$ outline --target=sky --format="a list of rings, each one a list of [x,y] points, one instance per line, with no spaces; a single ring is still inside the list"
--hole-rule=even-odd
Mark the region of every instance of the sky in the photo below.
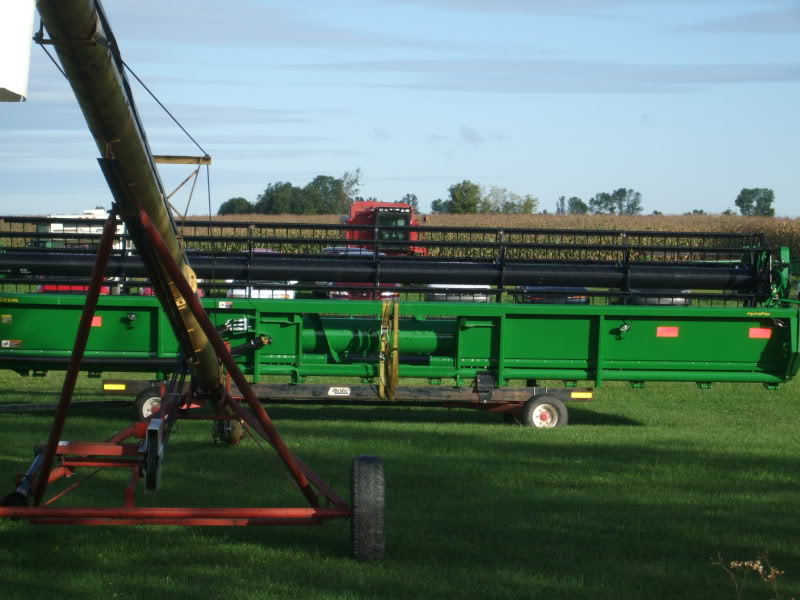
[[[211,212],[230,197],[242,196],[253,202],[268,184],[285,180],[301,187],[320,174],[337,176],[361,168],[361,195],[391,202],[415,193],[423,210],[462,179],[539,197],[541,210],[553,212],[558,196],[588,198],[623,186],[641,192],[645,212],[683,213],[697,208],[716,213],[732,207],[741,188],[773,188],[777,215],[800,217],[800,118],[800,0],[342,0],[334,3],[305,0],[168,0],[105,0],[104,5],[124,59],[214,159],[210,170]],[[96,162],[97,152],[69,86],[40,48],[34,47],[27,103],[0,104],[0,214],[69,214],[110,204],[110,195]],[[158,154],[200,154],[197,149],[135,82],[134,91],[152,150]],[[169,192],[192,171],[188,167],[163,165],[160,173]],[[197,186],[188,213],[209,214],[209,197],[204,187]],[[184,211],[189,193],[178,192],[174,203]]]

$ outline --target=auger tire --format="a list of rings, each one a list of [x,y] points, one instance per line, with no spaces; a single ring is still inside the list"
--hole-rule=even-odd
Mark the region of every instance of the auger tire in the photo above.
[[[381,560],[385,553],[385,530],[384,526],[385,506],[385,480],[382,460],[378,457],[370,456],[360,456],[353,459],[351,475],[351,506],[352,510],[351,529],[352,557],[357,560],[366,562]]]
[[[28,498],[20,492],[15,491],[2,498],[4,499],[0,502],[0,506],[7,507],[25,507],[29,506]]]
[[[160,411],[162,398],[160,385],[159,387],[151,387],[144,390],[137,395],[135,399],[135,418],[139,421],[145,420],[154,414]]]

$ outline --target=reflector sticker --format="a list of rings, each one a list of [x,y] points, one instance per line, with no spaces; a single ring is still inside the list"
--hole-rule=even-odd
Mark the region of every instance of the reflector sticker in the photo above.
[[[657,326],[656,337],[675,338],[679,337],[679,327],[667,326]]]
[[[578,399],[591,399],[592,397],[592,392],[571,392],[571,398]]]
[[[9,324],[13,322],[13,319],[12,315],[0,315],[0,323],[5,324]]]
[[[351,391],[349,387],[331,387],[328,391],[328,396],[349,396]]]
[[[101,327],[102,325],[102,317],[100,316],[93,316],[92,318],[91,327]]]
[[[225,309],[229,309],[233,307],[233,302],[227,301],[220,301],[218,304],[218,308]]]
[[[103,385],[103,389],[110,391],[125,391],[127,388],[126,384],[122,383],[107,383]]]
[[[771,338],[772,329],[767,328],[749,328],[749,338],[754,339],[767,339]]]
[[[5,348],[20,348],[22,345],[22,340],[0,340],[0,347]]]

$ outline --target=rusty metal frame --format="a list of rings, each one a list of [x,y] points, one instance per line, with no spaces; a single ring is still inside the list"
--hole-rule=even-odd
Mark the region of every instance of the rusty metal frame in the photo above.
[[[226,526],[319,525],[329,520],[353,518],[351,507],[320,477],[290,451],[250,386],[231,356],[228,348],[209,319],[180,269],[145,212],[140,212],[139,219],[152,247],[181,296],[178,308],[192,313],[209,339],[214,350],[249,407],[249,412],[230,391],[230,382],[224,391],[224,405],[233,410],[232,415],[208,415],[212,419],[240,419],[275,449],[310,506],[305,508],[148,508],[135,506],[136,490],[145,468],[146,450],[138,440],[144,439],[152,417],[129,426],[103,442],[65,442],[61,438],[97,304],[116,230],[116,210],[112,209],[105,225],[71,356],[47,444],[38,453],[26,476],[20,479],[16,498],[0,507],[0,517],[20,519],[36,524],[127,525],[222,525]],[[78,487],[88,478],[74,483],[43,503],[43,499],[49,483],[75,475],[77,468],[129,468],[131,475],[123,493],[123,507],[57,508],[50,505]],[[167,419],[194,418],[183,409],[198,401],[191,391],[179,399],[175,398],[162,407],[160,415]],[[33,506],[26,506],[29,494],[33,496]]]

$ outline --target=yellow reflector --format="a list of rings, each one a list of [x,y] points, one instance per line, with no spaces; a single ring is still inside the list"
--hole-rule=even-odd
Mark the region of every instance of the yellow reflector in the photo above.
[[[103,385],[103,389],[109,391],[125,391],[127,388],[126,384],[122,383],[107,383]]]
[[[578,399],[591,399],[592,397],[592,392],[571,392],[571,398]]]

